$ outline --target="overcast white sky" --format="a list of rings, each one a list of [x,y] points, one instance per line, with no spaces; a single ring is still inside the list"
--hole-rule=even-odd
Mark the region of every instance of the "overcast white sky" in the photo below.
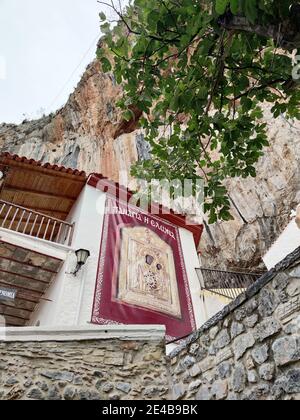
[[[87,65],[91,62],[95,55],[96,44],[100,34],[99,12],[104,8],[95,0],[0,0],[0,122],[19,122],[25,118],[36,118],[40,116],[42,108],[48,113],[57,109],[64,104],[78,82]],[[66,84],[72,75],[71,80]]]

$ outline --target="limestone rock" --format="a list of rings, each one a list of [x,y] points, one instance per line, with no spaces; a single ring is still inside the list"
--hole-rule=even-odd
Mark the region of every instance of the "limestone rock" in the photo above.
[[[246,383],[246,374],[244,366],[241,364],[242,365],[238,365],[234,370],[232,380],[232,386],[234,391],[238,393],[240,393],[245,389]]]
[[[233,339],[235,338],[241,334],[245,331],[245,328],[243,324],[235,322],[233,322],[231,326],[231,338]]]
[[[249,353],[248,356],[246,358],[245,365],[248,370],[251,370],[255,368],[255,364],[253,359],[251,355]]]
[[[189,392],[191,392],[199,388],[202,383],[202,381],[201,380],[197,380],[192,382],[191,382],[188,387]]]
[[[300,341],[299,337],[295,336],[286,337],[280,338],[273,343],[272,348],[274,354],[274,358],[277,366],[284,366],[292,362],[300,360]]]
[[[48,371],[50,372],[45,372],[41,375],[47,378],[54,380],[52,381],[56,381],[60,380],[61,381],[72,382],[74,378],[74,374],[70,372],[52,372]]]
[[[248,373],[248,382],[252,384],[258,382],[258,376],[255,370],[249,370]]]
[[[260,365],[267,361],[269,356],[269,349],[267,344],[264,345],[255,347],[252,352],[252,356],[256,363]]]
[[[291,297],[292,297],[296,296],[300,294],[300,278],[296,278],[289,282],[289,283],[287,287],[287,294]]]
[[[132,387],[130,383],[120,382],[116,384],[116,389],[117,389],[125,393],[126,394],[128,394],[131,390]]]
[[[282,290],[286,288],[290,281],[289,275],[286,273],[283,272],[278,274],[277,275],[273,281],[273,285],[274,289]]]
[[[257,266],[264,267],[261,261],[261,257],[271,246],[290,221],[289,216],[291,211],[300,203],[300,187],[299,183],[300,165],[299,159],[300,153],[300,122],[295,123],[285,120],[283,116],[274,121],[267,109],[264,118],[268,125],[270,146],[266,150],[265,154],[256,166],[257,172],[256,178],[227,180],[227,183],[232,204],[234,220],[227,222],[220,222],[212,226],[207,225],[203,237],[201,250],[203,255],[202,260],[204,265],[222,267],[252,267]]]
[[[182,384],[184,383],[178,383],[173,386],[173,389],[174,399],[177,400],[181,399],[185,394],[186,390],[184,385]]]
[[[252,333],[248,333],[241,336],[237,338],[236,339],[233,346],[236,359],[239,360],[245,353],[249,348],[253,347],[255,343],[255,339]]]
[[[225,379],[230,377],[232,368],[232,366],[230,362],[222,362],[217,368],[218,374],[221,379]]]
[[[19,382],[16,377],[11,377],[6,381],[6,385],[11,385],[9,386],[17,384]]]
[[[272,392],[275,396],[278,399],[282,398],[283,393],[292,394],[299,394],[300,392],[300,369],[291,369],[284,374],[276,380],[274,385],[272,389]]]
[[[267,381],[271,381],[273,379],[275,371],[275,365],[272,363],[267,363],[260,366],[259,370],[259,374],[260,378]]]
[[[286,325],[284,327],[284,332],[287,334],[296,334],[300,336],[300,316],[299,316],[295,318]]]
[[[228,393],[228,385],[227,381],[215,381],[213,385],[211,391],[212,395],[215,396],[216,400],[223,400],[227,397]]]
[[[77,394],[77,390],[76,389],[71,387],[67,387],[64,392],[64,396],[63,394],[64,400],[72,400],[76,399]]]
[[[212,399],[212,395],[209,388],[210,387],[204,386],[203,385],[196,395],[196,400],[205,401],[211,400]]]
[[[276,308],[278,304],[278,300],[276,298],[274,293],[269,290],[263,289],[260,294],[259,297],[259,304],[258,311],[262,317],[267,317],[272,315]]]
[[[217,349],[222,349],[227,346],[230,342],[230,337],[228,332],[226,328],[225,330],[223,330],[218,334],[214,343]]]
[[[198,343],[194,343],[190,346],[189,351],[189,353],[193,355],[194,355],[198,352],[200,345]]]
[[[265,340],[265,339],[275,335],[276,334],[281,330],[281,325],[275,318],[269,317],[271,318],[267,318],[259,324],[257,325],[256,329],[256,333],[258,338],[261,342]]]
[[[216,326],[212,328],[209,333],[210,338],[213,340],[215,339],[219,331],[219,327],[217,326]]]
[[[194,357],[188,356],[184,358],[182,362],[182,367],[185,369],[187,369],[191,367],[195,364],[196,360]]]
[[[42,400],[44,399],[43,394],[38,388],[34,388],[30,390],[27,395],[28,398],[34,400]]]
[[[293,369],[289,371],[288,371],[285,376],[285,390],[288,394],[295,393],[300,393],[300,369]]]
[[[244,320],[244,324],[249,328],[253,328],[257,323],[259,318],[258,319],[258,315],[254,314],[255,315],[250,316]]]
[[[189,371],[191,377],[195,377],[197,376],[202,372],[201,369],[198,364],[195,364],[194,367],[193,365]]]

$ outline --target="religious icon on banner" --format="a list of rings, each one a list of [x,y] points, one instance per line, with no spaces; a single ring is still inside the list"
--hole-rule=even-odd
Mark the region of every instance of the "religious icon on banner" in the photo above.
[[[107,325],[121,324],[128,325],[165,325],[167,341],[186,336],[196,329],[193,307],[182,247],[179,228],[167,220],[143,211],[136,207],[130,206],[111,198],[107,198],[107,211],[104,220],[99,262],[92,317],[92,324]]]
[[[166,314],[181,319],[181,311],[180,302],[174,257],[171,246],[163,240],[154,232],[148,228],[136,226],[127,226],[122,228],[120,234],[121,240],[120,261],[118,277],[117,294],[117,299],[123,303],[132,305]]]

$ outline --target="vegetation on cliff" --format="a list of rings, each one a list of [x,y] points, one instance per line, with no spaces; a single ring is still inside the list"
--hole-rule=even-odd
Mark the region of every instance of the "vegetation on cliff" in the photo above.
[[[219,219],[227,220],[231,219],[230,204],[224,181],[228,177],[247,177],[256,175],[255,165],[268,143],[266,125],[263,119],[262,103],[270,103],[274,120],[283,114],[288,118],[300,119],[300,94],[295,77],[298,73],[295,64],[296,51],[300,44],[300,7],[297,2],[289,0],[202,0],[135,0],[124,10],[119,1],[110,0],[108,4],[114,12],[119,23],[114,27],[101,12],[102,28],[106,35],[97,53],[105,72],[114,71],[117,82],[123,85],[124,95],[119,105],[124,111],[124,118],[130,121],[136,114],[136,109],[143,113],[140,123],[145,130],[152,149],[152,159],[140,162],[133,167],[133,175],[148,179],[195,179],[200,177],[204,179],[206,188],[205,210],[209,215],[209,221],[213,223]]]

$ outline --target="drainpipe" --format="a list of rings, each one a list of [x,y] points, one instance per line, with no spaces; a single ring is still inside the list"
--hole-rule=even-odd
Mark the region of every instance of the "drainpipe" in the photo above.
[[[78,306],[75,323],[76,326],[79,326],[80,316],[82,306],[83,302],[84,287],[86,282],[86,275],[87,271],[86,269],[88,265],[88,262],[82,270],[81,269],[80,280],[81,281],[79,299]]]

